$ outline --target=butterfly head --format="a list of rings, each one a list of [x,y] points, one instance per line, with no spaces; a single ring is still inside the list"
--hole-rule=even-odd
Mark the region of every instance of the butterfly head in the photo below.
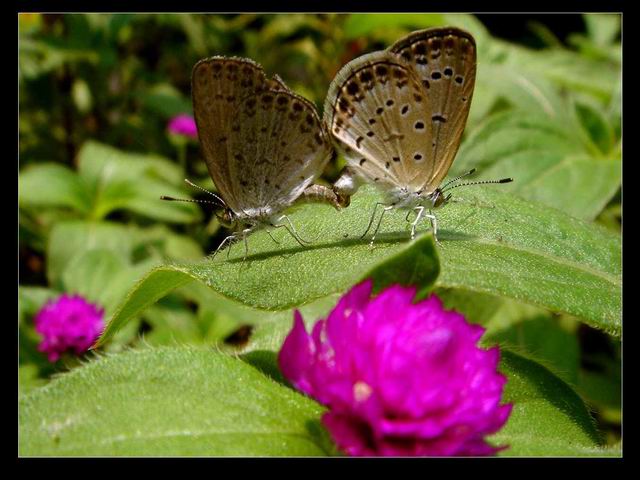
[[[219,223],[225,228],[230,229],[234,229],[237,223],[237,217],[231,209],[226,206],[224,209],[217,212],[216,215]]]
[[[447,204],[451,197],[451,194],[445,194],[442,189],[438,188],[435,191],[429,194],[428,199],[431,203],[431,208],[438,208]]]

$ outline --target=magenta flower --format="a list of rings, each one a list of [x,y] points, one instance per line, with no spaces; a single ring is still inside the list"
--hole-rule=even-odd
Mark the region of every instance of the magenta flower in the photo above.
[[[168,126],[168,130],[172,133],[196,139],[198,135],[195,121],[193,117],[189,115],[185,114],[181,114],[174,117],[169,121]]]
[[[37,314],[34,319],[36,331],[44,337],[38,347],[39,351],[46,353],[50,362],[54,362],[58,360],[63,352],[71,350],[78,356],[88,350],[102,332],[104,326],[103,319],[103,310],[97,306],[90,303],[78,295],[71,296],[66,294],[53,301],[47,302]]]
[[[500,354],[497,347],[485,350],[475,345],[485,330],[480,326],[469,324],[461,314],[443,309],[441,301],[434,295],[416,304],[411,303],[417,290],[396,285],[388,288],[370,300],[372,284],[369,280],[356,286],[343,297],[327,318],[316,323],[311,334],[307,334],[300,312],[295,312],[294,326],[283,344],[278,360],[283,374],[297,388],[328,407],[321,420],[341,450],[350,455],[433,456],[469,456],[492,455],[504,447],[494,447],[485,441],[484,436],[498,431],[509,417],[513,405],[499,405],[506,378],[496,371]]]

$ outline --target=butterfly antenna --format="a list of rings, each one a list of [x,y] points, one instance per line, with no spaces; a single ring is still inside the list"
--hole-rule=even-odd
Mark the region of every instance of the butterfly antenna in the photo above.
[[[163,196],[160,197],[161,200],[170,201],[184,202],[191,203],[210,204],[216,206],[216,207],[220,207],[219,203],[207,200],[193,199],[181,199],[163,195]]]
[[[219,202],[219,206],[225,208],[226,208],[226,204],[223,199],[214,193],[200,186],[195,184],[186,178],[184,181],[190,186],[199,190],[212,196]],[[208,202],[211,203],[213,202]]]
[[[454,185],[448,188],[447,190],[452,190],[452,189],[464,186],[478,185],[487,184],[494,184],[509,183],[513,181],[513,179],[511,178],[502,178],[504,179],[496,180],[486,180],[482,181],[470,182]]]
[[[453,179],[449,180],[446,184],[441,187],[441,190],[443,190],[449,185],[459,180],[464,177],[471,175],[476,172],[476,168],[473,168],[467,172],[462,174],[458,176]]]

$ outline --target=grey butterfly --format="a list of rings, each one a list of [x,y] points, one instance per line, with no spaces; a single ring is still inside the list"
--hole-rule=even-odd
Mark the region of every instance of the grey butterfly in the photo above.
[[[423,217],[429,218],[437,242],[437,219],[431,210],[444,205],[451,198],[446,189],[462,185],[449,185],[463,176],[441,186],[457,153],[468,115],[475,83],[476,69],[476,46],[473,36],[462,30],[450,27],[417,31],[398,41],[386,50],[374,52],[355,59],[341,69],[330,86],[324,109],[324,121],[338,147],[344,152],[348,166],[333,187],[340,198],[351,196],[363,182],[375,184],[385,195],[385,201],[376,205],[364,236],[372,226],[378,205],[384,207],[371,240],[372,244],[385,212],[394,208],[409,209],[417,214],[411,225],[411,239],[415,236],[416,227]],[[498,181],[481,183],[506,183],[510,178]]]
[[[260,228],[286,228],[301,245],[308,243],[299,236],[289,218],[283,211],[292,205],[304,202],[326,202],[339,209],[337,197],[330,188],[312,184],[335,153],[329,137],[312,103],[289,90],[279,77],[267,78],[261,66],[249,59],[217,56],[199,61],[194,67],[192,75],[192,92],[194,112],[201,148],[211,177],[219,193],[213,201],[224,209],[217,216],[224,226],[233,229],[234,233],[223,240],[214,255],[227,243],[241,238],[245,244],[245,257],[248,250],[247,235]]]

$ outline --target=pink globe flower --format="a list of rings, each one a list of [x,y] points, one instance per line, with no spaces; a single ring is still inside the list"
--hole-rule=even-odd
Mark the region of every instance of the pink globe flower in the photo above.
[[[196,139],[198,135],[195,121],[193,117],[189,115],[185,114],[181,114],[174,117],[169,121],[168,126],[168,130],[172,133]]]
[[[49,361],[54,362],[58,360],[63,352],[73,351],[76,355],[80,355],[90,348],[101,333],[104,327],[103,316],[103,310],[97,306],[90,303],[78,295],[71,296],[66,294],[53,301],[47,302],[37,314],[34,319],[36,331],[42,335],[42,340],[38,347],[39,351],[46,353]]]
[[[321,420],[341,450],[350,455],[367,456],[470,456],[491,455],[504,448],[490,445],[483,437],[499,430],[509,417],[513,405],[499,405],[506,378],[496,371],[500,354],[497,347],[486,350],[475,345],[485,330],[480,326],[469,324],[461,314],[443,309],[441,301],[434,295],[418,303],[412,303],[416,290],[397,285],[387,288],[374,299],[370,299],[372,283],[366,280],[344,295],[326,320],[318,320],[309,336],[299,312],[295,312],[294,326],[285,341],[278,357],[280,369],[294,386],[328,407]]]

